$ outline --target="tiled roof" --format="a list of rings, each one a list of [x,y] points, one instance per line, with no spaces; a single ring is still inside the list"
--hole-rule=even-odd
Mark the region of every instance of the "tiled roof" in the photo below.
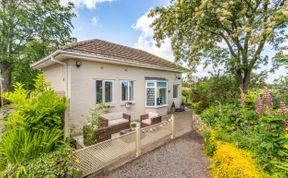
[[[115,58],[128,62],[133,62],[152,65],[169,68],[174,69],[180,69],[178,70],[184,69],[184,68],[157,56],[141,50],[125,46],[109,42],[97,39],[92,39],[94,40],[90,40],[74,43],[73,44],[61,47],[61,50],[70,52],[74,52],[83,54],[96,55],[100,55],[102,56]]]

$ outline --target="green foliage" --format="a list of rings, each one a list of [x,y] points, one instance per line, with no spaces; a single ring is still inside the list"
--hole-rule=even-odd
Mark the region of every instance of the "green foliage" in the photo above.
[[[204,139],[205,149],[205,153],[210,157],[212,157],[213,156],[216,149],[217,145],[215,142],[215,138],[214,133],[211,129],[210,131],[205,131],[203,135]]]
[[[137,123],[134,121],[133,123],[133,120],[130,124],[130,128],[135,129],[137,127]]]
[[[245,96],[245,107],[251,109],[255,109],[256,107],[256,103],[255,105],[258,96],[261,94],[259,90],[249,90]]]
[[[58,144],[59,146],[61,142],[59,139],[62,134],[62,130],[55,128],[50,129],[52,130],[47,130],[30,132],[26,129],[21,127],[18,129],[10,129],[7,133],[3,135],[0,145],[0,149],[1,161],[11,164],[21,165],[26,161],[35,158],[39,156],[43,153],[47,153],[55,149]]]
[[[260,90],[255,90],[253,91],[249,91],[245,97],[245,105],[229,104],[211,106],[202,113],[202,119],[206,124],[214,129],[213,132],[215,139],[224,141],[233,144],[239,148],[249,150],[255,154],[258,164],[267,174],[267,176],[274,177],[287,177],[288,173],[285,165],[288,165],[288,152],[287,147],[288,141],[287,126],[288,128],[287,119],[287,115],[282,115],[278,114],[277,109],[270,114],[270,112],[266,111],[263,117],[259,116],[256,110],[256,96],[262,96],[263,92]],[[213,155],[214,148],[210,140],[212,132],[208,130],[208,133],[204,133],[206,147],[206,151],[209,156]]]
[[[5,125],[6,130],[14,127],[15,125],[23,127],[28,130],[32,129],[34,131],[45,129],[56,128],[63,129],[63,122],[64,112],[66,108],[66,97],[60,97],[50,88],[49,84],[44,82],[44,75],[38,75],[34,85],[35,89],[32,91],[25,89],[23,84],[19,83],[15,84],[15,91],[8,93],[4,93],[4,98],[11,102],[11,106],[15,109],[7,118],[7,121]]]
[[[96,131],[100,128],[102,123],[100,118],[102,114],[108,110],[109,107],[110,106],[105,103],[100,103],[102,104],[97,104],[96,107],[90,110],[90,114],[88,117],[88,121],[87,125],[83,127],[84,143],[86,145],[90,145],[94,144],[97,140],[95,139],[97,138]]]
[[[192,92],[191,88],[186,87],[182,87],[182,99],[184,102],[185,103],[191,103],[192,105]]]
[[[217,121],[220,119],[221,112],[219,107],[217,106],[210,106],[210,107],[203,111],[201,115],[202,119],[207,125],[212,127],[216,126]]]
[[[28,90],[24,88],[24,85],[19,83],[15,84],[15,90],[16,91],[4,94],[5,99],[11,102],[13,109],[5,118],[5,126],[3,130],[2,137],[0,144],[0,172],[5,175],[14,176],[30,177],[41,173],[41,171],[45,172],[47,175],[54,174],[53,170],[59,170],[63,168],[63,171],[59,171],[59,176],[66,170],[67,160],[63,162],[56,162],[56,156],[59,152],[63,153],[63,149],[61,152],[61,147],[65,147],[65,144],[62,139],[63,138],[64,112],[66,108],[66,101],[65,97],[58,96],[50,87],[49,84],[44,82],[44,75],[38,75],[34,85],[35,90]],[[47,160],[43,160],[43,165],[47,165],[46,169],[38,170],[35,169],[42,166],[39,160],[46,158],[44,155],[48,155]]]
[[[1,10],[0,17],[1,24],[0,29],[0,70],[2,71],[2,75],[5,79],[5,84],[9,90],[12,86],[11,83],[22,82],[29,88],[33,88],[33,80],[38,72],[30,68],[30,64],[42,58],[61,46],[76,40],[71,37],[71,28],[73,27],[71,21],[75,15],[73,12],[73,5],[69,4],[65,6],[60,5],[60,0],[42,0],[36,1],[28,0],[30,1],[12,0],[0,0],[0,7]]]
[[[102,104],[97,104],[95,108],[91,109],[90,110],[88,118],[88,123],[87,125],[92,127],[94,129],[100,128],[101,126],[101,120],[100,118],[102,114],[108,110],[109,107],[110,106],[105,103],[100,103]]]
[[[280,44],[284,42],[287,37],[285,31],[288,21],[287,14],[287,1],[283,0],[277,1],[267,0],[269,1],[243,1],[239,0],[229,1],[219,1],[210,0],[202,1],[176,0],[171,2],[168,6],[158,7],[152,10],[149,15],[155,18],[152,24],[154,31],[154,37],[159,47],[167,37],[171,39],[171,45],[176,59],[186,62],[194,66],[201,63],[208,64],[212,64],[215,68],[222,64],[237,79],[238,87],[241,87],[245,93],[249,86],[252,70],[259,68],[260,64],[266,64],[269,58],[260,54],[268,42],[278,50]],[[226,45],[220,45],[223,41]]]
[[[187,89],[184,90],[184,95],[189,96],[189,92],[191,91],[191,95],[190,93],[193,108],[195,113],[199,114],[209,106],[218,105],[219,101],[221,103],[236,103],[237,101],[236,97],[239,96],[238,88],[236,82],[231,76],[227,75],[222,75],[224,76],[215,76],[208,78],[204,78],[194,83],[191,88],[190,91]]]
[[[20,178],[42,177],[56,178],[61,177],[68,177],[69,175],[73,177],[76,177],[77,171],[73,166],[71,162],[71,148],[67,145],[62,145],[61,148],[60,148],[53,152],[46,153],[41,155],[35,159],[32,160],[25,166],[10,165],[7,167],[10,167],[0,174],[0,176],[5,177],[17,177],[17,173],[22,169],[22,174],[18,174]]]

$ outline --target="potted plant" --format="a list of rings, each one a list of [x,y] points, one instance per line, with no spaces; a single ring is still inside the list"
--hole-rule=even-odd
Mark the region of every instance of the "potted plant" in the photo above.
[[[126,102],[125,105],[126,108],[131,108],[132,104],[132,102]]]
[[[131,130],[135,130],[137,126],[137,123],[134,121],[133,120],[130,124],[130,126]]]
[[[171,112],[174,113],[175,111],[175,103],[173,102],[171,106]]]
[[[182,111],[186,110],[185,109],[185,105],[184,102],[181,102],[180,109]]]

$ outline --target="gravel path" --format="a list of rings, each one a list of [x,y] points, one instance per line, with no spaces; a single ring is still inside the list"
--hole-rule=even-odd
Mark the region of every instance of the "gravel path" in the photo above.
[[[114,170],[106,175],[105,177],[110,178],[151,178],[149,177],[158,178],[189,178],[187,177],[196,178],[201,178],[208,177],[209,173],[207,168],[209,165],[209,161],[203,152],[203,142],[202,138],[198,133],[194,132],[189,133],[180,137],[173,141],[153,151],[141,156],[140,158],[128,163],[121,167]]]

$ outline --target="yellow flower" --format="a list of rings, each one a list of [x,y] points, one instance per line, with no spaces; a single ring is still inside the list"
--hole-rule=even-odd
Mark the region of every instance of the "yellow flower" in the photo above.
[[[260,178],[262,173],[258,168],[256,161],[253,157],[252,153],[248,151],[240,149],[229,143],[218,142],[216,150],[214,155],[212,158],[213,162],[211,166],[212,174],[213,177],[235,177],[244,178],[248,177],[252,178]]]
[[[197,129],[201,132],[204,131],[205,127],[205,125],[203,123],[199,129]]]
[[[76,159],[75,162],[79,164],[80,163],[80,159]]]
[[[285,134],[285,138],[288,138],[288,134]]]
[[[287,126],[285,130],[288,131],[288,127]]]
[[[75,171],[80,172],[80,169],[78,168],[75,169],[77,170]]]
[[[288,149],[288,144],[287,144],[283,146],[286,147],[284,148]]]

